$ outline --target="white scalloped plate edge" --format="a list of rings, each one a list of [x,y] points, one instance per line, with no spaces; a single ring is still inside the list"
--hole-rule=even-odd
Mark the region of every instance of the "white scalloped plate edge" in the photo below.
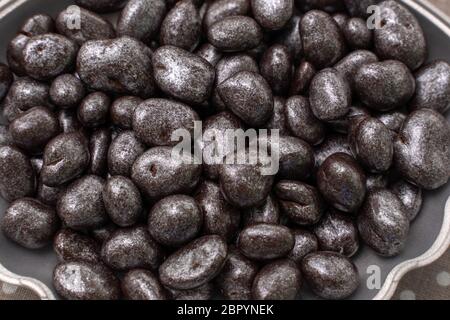
[[[27,277],[20,276],[13,273],[9,271],[0,264],[0,280],[1,282],[20,287],[29,289],[35,293],[41,300],[55,300],[55,297],[50,289],[45,285],[41,282],[35,279]]]
[[[441,257],[448,249],[450,245],[450,197],[446,203],[443,223],[439,234],[433,245],[421,256],[403,262],[394,267],[388,275],[382,287],[378,293],[373,300],[386,300],[391,299],[394,294],[399,282],[405,274],[415,269],[423,267],[432,263]],[[55,297],[50,289],[40,281],[32,278],[20,276],[12,273],[5,268],[0,263],[0,281],[13,285],[28,288],[38,295],[43,300],[54,300]],[[425,0],[400,0],[408,6],[419,12],[436,25],[450,37],[450,22],[448,17],[433,5]],[[0,19],[2,18],[28,0],[0,0]]]

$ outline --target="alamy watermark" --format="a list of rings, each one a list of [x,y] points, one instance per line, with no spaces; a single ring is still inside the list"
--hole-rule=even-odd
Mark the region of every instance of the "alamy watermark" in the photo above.
[[[69,17],[66,22],[66,25],[69,30],[81,30],[81,10],[79,6],[75,5],[70,5],[72,6],[67,7],[66,12],[68,17]]]
[[[369,30],[380,29],[383,27],[381,21],[381,10],[379,6],[377,5],[372,5],[367,8],[367,13],[371,15],[367,18],[367,26]]]
[[[79,6],[75,5],[70,5],[72,6],[67,7],[66,11],[68,18],[67,22],[66,20],[68,30],[81,30],[81,25],[82,21],[81,16],[81,10]],[[377,5],[371,5],[366,9],[369,16],[367,19],[367,26],[369,30],[380,29],[383,27],[381,21],[381,8]]]
[[[366,285],[369,290],[380,290],[382,286],[381,280],[382,282],[381,273],[381,268],[377,265],[369,265],[366,270],[366,272],[368,276],[366,281]]]
[[[280,156],[279,151],[279,129],[249,129],[244,131],[243,129],[228,129],[224,130],[210,129],[203,132],[202,121],[194,121],[194,131],[181,128],[176,130],[172,133],[171,140],[178,143],[172,148],[172,160],[178,162],[198,164],[205,163],[209,165],[231,164],[246,165],[258,165],[262,175],[274,175],[278,172]]]

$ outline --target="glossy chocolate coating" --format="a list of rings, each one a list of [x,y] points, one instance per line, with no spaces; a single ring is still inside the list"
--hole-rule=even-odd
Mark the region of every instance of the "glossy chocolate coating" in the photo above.
[[[225,17],[232,16],[240,15],[245,16],[248,12],[250,8],[250,0],[218,0],[209,4],[204,17],[203,22],[205,29],[217,22],[224,19]]]
[[[21,112],[37,106],[48,106],[49,102],[49,86],[46,84],[27,77],[16,79],[12,84],[9,91],[4,100],[4,114],[8,121],[13,121]],[[7,109],[12,109],[17,111],[14,117],[9,117],[7,113]]]
[[[439,113],[431,109],[421,109],[410,114],[404,123],[395,141],[395,163],[396,167],[402,176],[420,187],[427,189],[434,189],[438,188],[446,183],[450,177],[450,126],[446,119]]]
[[[277,200],[273,195],[269,195],[263,205],[256,207],[249,208],[243,211],[243,215],[244,225],[247,226],[263,223],[272,224],[279,224],[280,220],[280,213],[279,204]]]
[[[293,249],[290,252],[287,257],[295,262],[295,263],[300,264],[303,258],[310,253],[315,252],[319,250],[319,246],[317,237],[311,232],[307,230],[303,229],[293,229],[292,232],[294,236],[295,241]]]
[[[301,16],[294,12],[292,16],[287,23],[283,29],[278,32],[275,42],[281,44],[288,48],[292,58],[293,62],[298,62],[301,58],[301,54],[303,49],[303,45],[300,33],[300,28]]]
[[[155,85],[152,75],[151,50],[138,40],[128,37],[121,37],[116,39],[106,40],[97,40],[86,42],[79,50],[77,61],[77,72],[84,83],[91,89],[106,92],[135,95],[143,98],[147,98],[153,95],[155,91]],[[109,61],[114,61],[113,65]]]
[[[25,70],[28,75],[38,80],[48,80],[53,78],[72,69],[74,65],[78,48],[76,44],[62,35],[51,33],[46,34],[38,35],[30,38],[23,50],[23,61]]]
[[[199,13],[199,11],[192,0],[183,0],[176,3],[174,7],[167,13],[162,23],[160,33],[160,45],[172,45],[190,51],[194,49],[199,44],[201,33],[201,19]]]
[[[306,13],[302,18],[300,32],[303,43],[303,49],[306,60],[314,64],[315,67],[319,69],[333,65],[343,57],[345,53],[345,42],[342,34],[337,24],[331,16],[322,11],[317,10],[313,10]]]
[[[405,207],[407,216],[410,221],[414,220],[420,211],[422,207],[422,189],[407,182],[403,180],[399,180],[392,185],[390,189],[393,193],[397,195]]]
[[[37,14],[25,20],[19,32],[29,37],[33,37],[34,36],[43,34],[53,32],[55,28],[55,24],[53,20],[49,15],[43,14]]]
[[[261,28],[255,20],[246,16],[229,16],[231,17],[226,17],[208,27],[207,36],[209,42],[222,51],[231,52],[243,51],[252,49],[258,46],[261,42],[263,38],[263,34]]]
[[[286,103],[286,113],[287,123],[290,130],[294,135],[313,145],[316,145],[321,143],[325,137],[325,127],[323,123],[315,117],[311,110],[309,102],[307,98],[300,96],[291,96]]]
[[[119,226],[126,227],[136,224],[141,217],[143,209],[143,201],[140,193],[137,187],[129,178],[122,176],[111,176],[106,182],[102,196],[106,211],[113,222]]]
[[[327,214],[324,217],[314,228],[314,232],[318,240],[320,250],[337,252],[347,257],[353,256],[359,248],[358,230],[351,218],[344,214],[332,211]]]
[[[302,284],[300,271],[298,267],[293,261],[287,259],[285,260],[278,260],[270,263],[263,267],[256,276],[253,284],[252,291],[253,299],[260,300],[293,300],[297,298]]]
[[[215,295],[215,289],[212,283],[208,281],[208,283],[192,289],[181,290],[169,288],[165,288],[170,292],[170,297],[174,300],[194,300],[196,301],[209,300]]]
[[[5,146],[12,145],[13,141],[10,133],[8,127],[4,125],[0,125],[0,146]],[[40,171],[40,168],[42,164],[41,162],[39,166],[39,170],[36,170],[37,172]],[[40,161],[36,162],[39,163],[39,162]],[[33,160],[32,163],[33,165]],[[34,168],[34,165],[33,166]]]
[[[278,130],[279,135],[282,136],[289,135],[290,131],[288,127],[287,118],[285,111],[285,104],[286,102],[284,98],[276,96],[274,96],[274,106],[273,113],[270,119],[266,123],[263,127],[264,127],[270,130]]]
[[[207,118],[202,124],[203,130],[203,135],[198,138],[203,138],[196,141],[196,145],[203,147],[203,163],[204,173],[210,180],[219,180],[220,161],[216,161],[216,152],[221,151],[222,156],[231,152],[235,151],[236,147],[234,143],[229,143],[226,139],[227,130],[233,130],[244,129],[242,121],[236,116],[228,111],[224,111]]]
[[[284,226],[267,224],[256,224],[247,227],[242,230],[239,236],[238,245],[239,250],[248,258],[256,260],[267,260],[284,257],[291,251],[294,245],[294,237],[290,229]]]
[[[109,129],[105,128],[97,128],[91,135],[89,144],[90,154],[91,156],[90,161],[89,172],[96,175],[100,176],[104,176],[108,170],[107,165],[107,158],[109,147],[111,140],[111,133]]]
[[[316,69],[311,63],[306,61],[302,61],[295,71],[293,75],[290,90],[289,92],[291,96],[295,95],[304,94],[308,91],[310,84],[316,73]]]
[[[83,261],[71,261],[61,263],[56,266],[53,273],[53,285],[58,294],[64,298],[70,300],[118,300],[121,295],[119,281],[110,270],[101,264]]]
[[[18,34],[12,39],[8,45],[7,52],[7,58],[8,64],[13,72],[19,76],[23,76],[27,74],[24,67],[23,56],[23,50],[30,38],[30,37],[22,34]]]
[[[70,229],[66,228],[60,230],[56,235],[53,242],[53,248],[60,262],[61,261],[71,261],[75,260],[84,261],[95,263],[99,263],[101,261],[100,254],[100,248],[93,238],[90,237],[81,233],[78,233]]]
[[[76,230],[93,229],[101,226],[107,222],[107,218],[102,197],[102,193],[104,185],[104,180],[97,176],[91,175],[87,175],[75,181],[66,188],[58,200],[56,208],[59,216],[67,227]]]
[[[85,97],[81,103],[78,108],[78,118],[82,124],[86,127],[96,127],[105,123],[107,119],[109,112],[109,108],[111,104],[110,98],[105,94],[101,92],[94,92]]]
[[[347,114],[351,105],[351,92],[349,84],[345,78],[340,73],[334,69],[329,68],[323,70],[316,74],[311,83],[310,88],[310,95],[309,97],[311,109],[314,115],[319,119],[325,121],[329,121],[339,119]]]
[[[314,157],[313,150],[308,143],[295,137],[283,136],[279,140],[279,145],[277,146],[274,141],[271,141],[271,148],[278,148],[280,159],[280,167],[278,173],[278,177],[288,179],[294,179],[303,180],[307,178],[311,175],[311,171],[314,165]]]
[[[129,270],[137,268],[152,269],[152,270],[157,269],[162,261],[162,252],[160,246],[152,239],[145,226],[137,226],[135,227],[118,229],[103,243],[101,251],[101,256],[104,262],[113,269],[120,270]]]
[[[257,63],[254,58],[247,54],[236,53],[236,54],[225,55],[217,64],[216,69],[216,77],[214,90],[212,100],[217,110],[221,110],[225,109],[225,105],[220,96],[218,89],[219,85],[241,71],[247,71],[252,72],[259,73],[259,67]]]
[[[373,34],[372,30],[368,28],[366,20],[359,18],[354,17],[347,20],[343,30],[344,36],[349,46],[354,49],[370,49],[372,45]]]
[[[317,175],[317,185],[322,195],[328,203],[337,209],[346,212],[355,212],[361,205],[364,199],[366,191],[366,177],[363,170],[355,160],[349,155],[342,153],[335,153],[326,159],[319,168]]]
[[[49,92],[50,98],[53,103],[63,108],[70,108],[78,106],[78,105],[85,96],[85,89],[84,85],[80,79],[74,75],[70,74],[64,74],[57,77],[52,83]]]
[[[70,109],[62,109],[57,112],[57,114],[60,128],[63,133],[67,133],[76,132],[78,131],[83,132],[82,126],[79,120],[78,119],[76,110]]]
[[[367,191],[371,191],[378,188],[385,188],[388,186],[389,182],[389,178],[388,174],[384,173],[385,174],[371,174],[367,175],[366,186]]]
[[[265,175],[262,174],[260,165],[244,164],[225,164],[221,166],[219,177],[221,190],[227,201],[234,206],[241,208],[247,208],[263,204],[271,189],[273,181],[273,176]]]
[[[355,86],[355,77],[359,69],[363,66],[367,64],[378,62],[377,56],[373,52],[366,50],[355,50],[350,53],[340,60],[334,67],[338,71],[343,75],[351,86],[353,89]]]
[[[349,133],[352,127],[356,125],[360,120],[370,116],[370,112],[367,108],[357,103],[357,104],[351,106],[349,112],[344,116],[340,118],[335,120],[329,121],[330,128],[334,131],[340,133],[345,133],[343,134]]]
[[[394,151],[394,146],[392,137],[392,133],[382,122],[375,118],[370,117],[366,117],[356,125],[352,126],[349,136],[350,143],[353,153],[360,163],[364,165],[369,170],[375,172],[382,172],[386,171],[390,168],[393,161]]]
[[[136,0],[132,0],[127,2],[118,19],[117,30],[117,34],[120,36],[130,36],[146,43],[150,42],[150,40],[156,37],[167,10],[166,1],[162,0],[152,0],[148,1]]]
[[[226,106],[230,110],[246,123],[251,126],[261,126],[272,116],[274,103],[272,91],[266,80],[260,75],[253,72],[241,71],[223,82],[219,85],[218,90],[219,94]]]
[[[60,298],[74,299],[185,300],[238,299],[298,299],[304,276],[308,283],[306,289],[325,299],[343,299],[351,296],[360,283],[358,273],[350,258],[356,254],[361,241],[383,257],[398,255],[406,244],[409,225],[421,210],[424,190],[441,188],[450,178],[450,127],[444,115],[450,107],[450,66],[445,60],[426,61],[427,50],[423,30],[407,5],[395,0],[75,0],[73,6],[63,5],[53,17],[45,13],[29,15],[7,44],[6,65],[0,64],[0,107],[4,121],[0,126],[0,193],[10,205],[8,211],[18,212],[6,225],[5,237],[29,248],[40,248],[52,243],[60,263],[55,269],[54,286]]]
[[[205,43],[196,49],[195,54],[204,59],[208,62],[213,66],[215,67],[222,57],[222,52],[212,45],[208,43]]]
[[[397,110],[393,110],[393,111],[383,113],[375,115],[376,118],[384,124],[387,128],[391,130],[395,133],[398,133],[403,125],[403,124],[407,117],[407,114],[402,111]]]
[[[176,130],[183,129],[189,131],[193,136],[194,130],[194,122],[200,120],[199,116],[192,108],[185,104],[165,99],[150,99],[143,102],[136,107],[133,114],[132,122],[132,126],[137,138],[147,145],[154,146],[171,146],[176,145],[179,141],[171,139]]]
[[[108,163],[109,173],[113,175],[120,175],[128,177],[131,175],[131,169],[134,163],[139,156],[143,154],[146,149],[145,145],[137,139],[133,131],[123,131],[111,142],[108,153]]]
[[[151,236],[159,243],[165,246],[172,247],[179,247],[193,240],[199,233],[202,227],[203,221],[203,215],[197,202],[191,197],[184,195],[173,195],[164,198],[155,204],[150,211],[148,218],[148,226]]]
[[[59,123],[54,113],[44,107],[34,107],[23,113],[12,122],[9,127],[9,130],[14,143],[16,145],[22,149],[34,154],[42,152],[47,142],[59,133]]]
[[[118,229],[118,226],[112,223],[107,224],[93,230],[89,233],[99,244],[102,244],[111,237],[114,232]]]
[[[219,274],[226,261],[228,248],[225,242],[218,235],[209,235],[198,238],[180,249],[168,257],[159,268],[160,280],[164,285],[174,289],[181,289],[183,290],[196,288],[207,283]]]
[[[99,15],[83,8],[79,8],[79,11],[70,6],[61,12],[60,12],[56,19],[56,28],[60,34],[61,34],[72,40],[81,46],[86,42],[92,40],[101,40],[114,38],[116,34],[114,28],[111,23]],[[73,29],[74,21],[80,21],[79,25]]]
[[[257,265],[243,255],[235,248],[231,248],[224,266],[221,272],[216,279],[217,286],[221,293],[226,299],[233,300],[252,300],[252,289],[253,281],[258,271]]]
[[[426,65],[415,74],[416,82],[416,91],[412,101],[409,103],[412,109],[430,108],[442,113],[445,113],[450,107],[450,64],[444,61],[438,60]]]
[[[236,234],[238,230],[241,216],[239,210],[230,205],[225,199],[222,194],[220,188],[216,183],[209,181],[203,181],[200,185],[195,193],[195,198],[202,213],[203,217],[203,234],[215,234],[220,236],[227,241],[231,241]]]
[[[378,189],[369,192],[363,206],[360,211],[358,218],[358,227],[359,233],[364,242],[368,245],[378,254],[389,257],[398,255],[404,247],[409,231],[409,220],[405,208],[397,195],[386,189]]]
[[[43,204],[37,200],[30,198],[22,198],[9,205],[1,221],[1,225],[2,231],[7,238],[28,249],[38,249],[46,246],[50,244],[59,226],[59,220],[53,208]]]
[[[172,46],[162,46],[155,51],[153,55],[153,67],[155,80],[160,89],[165,93],[175,98],[187,103],[200,104],[209,98],[212,88],[215,76],[214,67],[205,60],[194,54],[180,48]]]
[[[62,193],[65,187],[64,186],[52,187],[46,185],[41,182],[43,181],[39,181],[37,187],[36,194],[36,198],[43,203],[51,206],[55,206],[57,202],[58,199]]]
[[[188,193],[194,189],[199,180],[202,169],[200,165],[192,163],[192,156],[184,155],[178,160],[171,157],[172,151],[172,147],[156,147],[150,149],[137,158],[132,167],[131,173],[131,177],[133,181],[145,195],[152,199],[159,199],[169,195],[181,193]]]
[[[390,1],[384,1],[379,4],[380,18],[382,27],[374,29],[374,42],[377,55],[382,59],[393,59],[398,60],[406,64],[411,70],[415,70],[422,65],[426,58],[427,53],[425,36],[421,27],[414,15],[404,6],[396,1],[388,0]]]
[[[268,30],[278,30],[284,27],[292,16],[294,7],[294,0],[251,0],[251,6],[253,15],[258,23],[264,28]]]
[[[344,153],[348,155],[352,156],[352,154],[348,140],[346,136],[339,134],[333,134],[327,136],[326,140],[315,149],[315,156],[316,168],[320,167],[325,160],[330,156],[336,153]]]
[[[357,72],[354,79],[355,89],[362,102],[367,106],[378,111],[384,111],[393,109],[405,105],[413,96],[415,89],[415,82],[413,76],[406,65],[398,61],[390,60],[381,62],[377,62],[363,65]]]
[[[49,186],[58,186],[70,181],[82,174],[89,165],[90,154],[87,141],[81,133],[77,132],[71,133],[63,133],[55,137],[46,145],[43,158],[44,162],[41,172],[41,178],[43,183]]]
[[[121,282],[121,287],[125,298],[129,300],[167,300],[167,293],[166,291],[159,281],[158,277],[154,275],[151,271],[142,269],[136,269],[130,271],[126,273]]]
[[[286,46],[279,44],[275,44],[267,49],[261,58],[260,65],[261,75],[266,79],[275,95],[286,95],[287,91],[288,91],[292,73],[292,57],[290,51]]]
[[[6,145],[1,147],[0,148],[0,191],[2,198],[9,202],[25,197],[34,195],[35,189],[35,174],[29,157],[16,147]]]
[[[130,96],[125,96],[117,99],[112,103],[110,111],[111,116],[111,120],[113,124],[123,129],[132,129],[132,122],[134,111],[137,107],[143,100],[138,97]]]
[[[339,28],[343,33],[346,24],[349,18],[350,18],[346,13],[338,12],[334,14],[333,13],[332,17],[339,27]]]
[[[281,210],[290,220],[299,225],[312,225],[318,222],[322,215],[323,209],[322,200],[319,193],[315,187],[302,182],[283,180],[278,182],[274,189],[277,197],[279,199]]]
[[[355,265],[346,257],[338,253],[321,251],[321,252],[311,253],[302,260],[301,267],[302,274],[310,287],[316,295],[322,298],[335,300],[347,298],[355,292],[359,285],[360,281],[358,271]]]

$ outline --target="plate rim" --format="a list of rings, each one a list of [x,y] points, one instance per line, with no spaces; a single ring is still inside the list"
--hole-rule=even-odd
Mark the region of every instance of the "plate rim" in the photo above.
[[[444,210],[444,219],[439,233],[433,245],[424,253],[418,257],[406,260],[396,266],[391,270],[386,278],[382,287],[372,300],[390,300],[394,295],[400,281],[408,272],[427,266],[439,259],[450,247],[450,198],[448,197]],[[401,0],[405,5],[420,13],[429,20],[450,37],[450,18],[433,4],[426,0]]]
[[[393,268],[388,274],[381,288],[372,300],[388,300],[392,298],[397,288],[400,281],[407,272],[429,265],[441,257],[450,247],[450,196],[446,203],[444,211],[444,219],[439,233],[433,245],[423,254],[415,258],[404,261]],[[9,284],[30,289],[42,300],[55,300],[56,298],[51,290],[39,280],[33,278],[21,276],[8,271],[0,262],[0,281]],[[420,13],[424,16],[450,37],[450,18],[434,5],[427,0],[400,0],[402,3]],[[31,0],[0,0],[0,19],[1,19],[26,2]]]

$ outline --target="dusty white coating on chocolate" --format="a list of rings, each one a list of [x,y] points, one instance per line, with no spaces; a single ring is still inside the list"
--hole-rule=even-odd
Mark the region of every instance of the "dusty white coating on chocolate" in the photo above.
[[[196,55],[182,49],[172,46],[162,46],[153,55],[153,65],[155,81],[162,91],[169,95],[188,103],[200,104],[208,98],[211,92],[215,74],[214,68],[205,60]]]
[[[201,286],[214,278],[221,270],[226,260],[227,254],[227,245],[219,236],[213,235],[209,235],[198,238],[168,257],[159,268],[160,280],[164,285],[174,289],[192,289]]]
[[[159,199],[171,194],[191,192],[197,184],[199,180],[201,172],[201,165],[193,164],[189,156],[183,154],[181,163],[172,157],[172,147],[155,147],[150,149],[137,158],[132,167],[131,174],[131,178],[145,195],[152,199]]]
[[[50,33],[46,34],[35,36],[30,39],[23,50],[23,57],[24,67],[28,75],[39,80],[46,80],[51,79],[69,70],[73,67],[78,49],[76,44],[67,38],[58,34]]]
[[[353,263],[345,257],[337,253],[331,252],[322,252],[318,252],[309,254],[302,260],[301,267],[302,274],[315,294],[325,299],[343,299],[348,297],[356,290],[359,285],[359,281],[358,271]]]
[[[56,20],[56,27],[58,32],[77,43],[80,46],[87,41],[92,40],[110,39],[115,37],[116,33],[111,23],[99,15],[83,8],[77,10],[73,10],[73,7],[69,7],[62,11],[61,11]],[[79,21],[79,28],[70,28],[74,21]]]

